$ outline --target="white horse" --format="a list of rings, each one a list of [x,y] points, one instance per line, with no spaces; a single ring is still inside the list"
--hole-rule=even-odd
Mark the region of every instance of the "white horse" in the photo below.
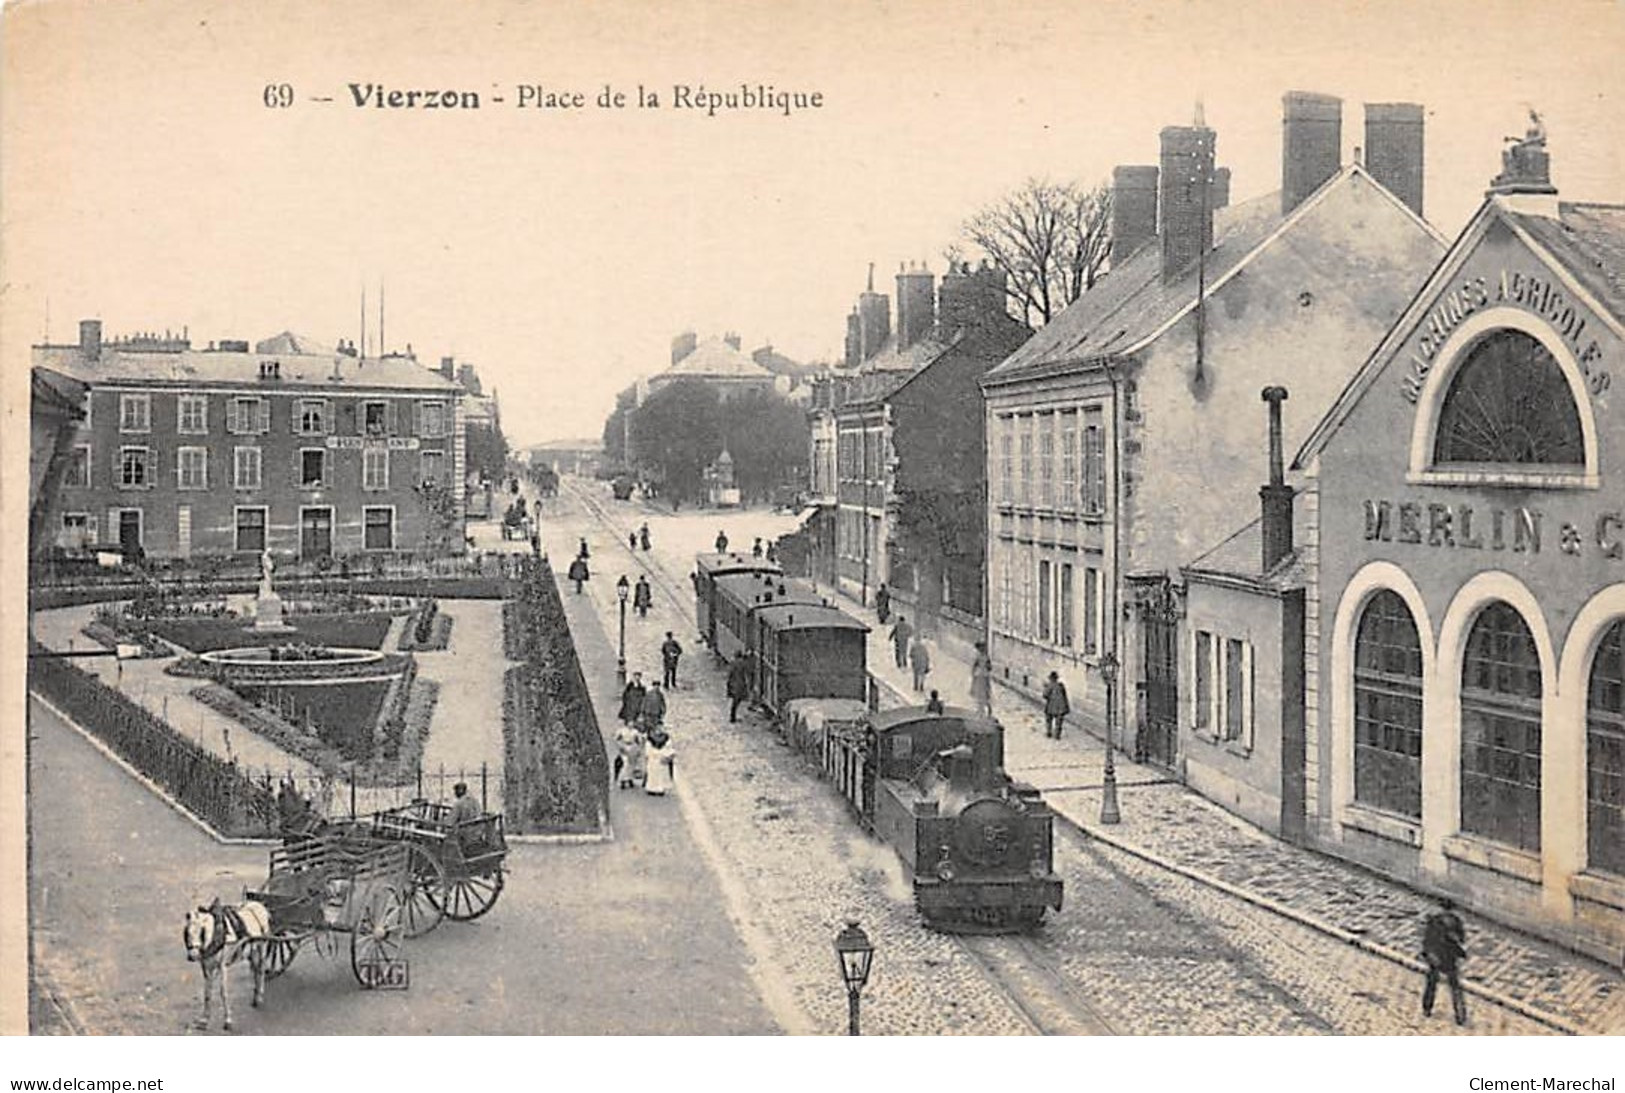
[[[225,1031],[233,1028],[227,985],[227,968],[246,952],[253,975],[254,986],[252,1005],[259,1006],[263,1001],[266,976],[264,942],[270,935],[270,916],[262,904],[250,900],[236,905],[222,905],[217,898],[211,905],[186,914],[183,936],[188,961],[199,963],[204,981],[202,1017],[197,1027],[207,1030],[211,1019],[211,998],[217,978],[219,982]]]

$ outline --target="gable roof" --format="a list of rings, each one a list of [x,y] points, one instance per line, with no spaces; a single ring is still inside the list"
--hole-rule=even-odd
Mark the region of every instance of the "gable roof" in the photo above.
[[[1266,572],[1262,567],[1263,534],[1261,516],[1256,516],[1244,526],[1182,567],[1187,576],[1216,578],[1279,591],[1302,587],[1305,580],[1302,545],[1308,532],[1305,505],[1300,501],[1293,506],[1293,535],[1297,548],[1287,554]]]
[[[1446,240],[1356,163],[1333,175],[1286,216],[1281,215],[1279,191],[1214,211],[1214,248],[1207,253],[1204,271],[1194,262],[1172,280],[1163,281],[1161,248],[1150,241],[1044,327],[1021,348],[988,374],[985,383],[997,384],[1135,353],[1157,338],[1196,307],[1199,281],[1205,273],[1204,299],[1210,297],[1326,199],[1327,195],[1356,178],[1364,180],[1440,243]]]
[[[1625,205],[1558,203],[1558,218],[1518,211],[1502,197],[1493,195],[1484,202],[1334,402],[1305,439],[1293,461],[1293,469],[1302,469],[1324,449],[1325,445],[1373,385],[1400,343],[1409,337],[1444,286],[1466,262],[1493,223],[1506,223],[1531,249],[1570,276],[1589,304],[1625,338]]]
[[[284,331],[270,338],[255,343],[255,353],[267,355],[333,355],[334,347],[318,342],[314,339],[288,331]]]

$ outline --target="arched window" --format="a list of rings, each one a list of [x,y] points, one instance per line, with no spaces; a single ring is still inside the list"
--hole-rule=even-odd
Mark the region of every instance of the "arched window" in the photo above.
[[[1550,352],[1533,337],[1518,330],[1498,329],[1476,343],[1454,373],[1439,414],[1434,453],[1435,466],[1532,466],[1574,471],[1584,469],[1584,438],[1578,409],[1564,374]]]
[[[1540,850],[1541,742],[1541,672],[1536,644],[1522,616],[1506,602],[1495,602],[1480,611],[1468,638],[1462,678],[1461,703],[1461,830],[1529,851]]]
[[[1422,656],[1418,631],[1408,606],[1398,594],[1387,589],[1376,592],[1363,611],[1356,638],[1354,678],[1355,716],[1354,794],[1357,803],[1418,819],[1421,814],[1422,699]]]
[[[1587,703],[1587,783],[1588,867],[1625,875],[1625,619],[1612,624],[1599,646],[1590,672]]]

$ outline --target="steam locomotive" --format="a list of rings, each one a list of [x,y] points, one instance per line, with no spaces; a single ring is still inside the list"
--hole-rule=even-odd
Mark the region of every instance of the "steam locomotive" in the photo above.
[[[845,798],[859,823],[897,852],[926,925],[947,932],[1007,933],[1037,927],[1048,910],[1062,908],[1063,883],[1053,870],[1053,813],[1035,788],[1011,779],[1003,767],[1003,727],[996,721],[956,707],[937,714],[915,706],[875,713],[866,661],[868,627],[822,599],[806,584],[785,579],[776,569],[757,561],[702,555],[695,573],[697,612],[706,640],[721,657],[746,657],[755,701],[773,716],[778,730]]]

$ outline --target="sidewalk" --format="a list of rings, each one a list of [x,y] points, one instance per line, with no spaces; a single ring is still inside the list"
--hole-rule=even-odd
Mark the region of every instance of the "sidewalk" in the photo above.
[[[1026,696],[999,683],[993,694],[994,713],[1005,727],[1006,767],[1011,775],[1037,786],[1060,815],[1092,836],[1207,883],[1229,888],[1242,898],[1272,907],[1333,934],[1350,935],[1360,944],[1415,959],[1422,917],[1435,906],[1428,897],[1348,863],[1279,841],[1155,770],[1115,756],[1122,823],[1108,827],[1099,823],[1104,749],[1100,740],[1071,723],[1060,741],[1045,738],[1041,706]],[[1625,1031],[1625,987],[1618,970],[1477,916],[1467,916],[1469,957],[1465,980],[1590,1033]],[[925,695],[914,696],[910,669],[896,667],[888,626],[882,626],[874,612],[841,595],[841,608],[870,625],[869,669],[876,679],[888,684],[902,701],[924,703]],[[951,705],[971,707],[969,665],[929,639],[932,669],[925,683]]]

